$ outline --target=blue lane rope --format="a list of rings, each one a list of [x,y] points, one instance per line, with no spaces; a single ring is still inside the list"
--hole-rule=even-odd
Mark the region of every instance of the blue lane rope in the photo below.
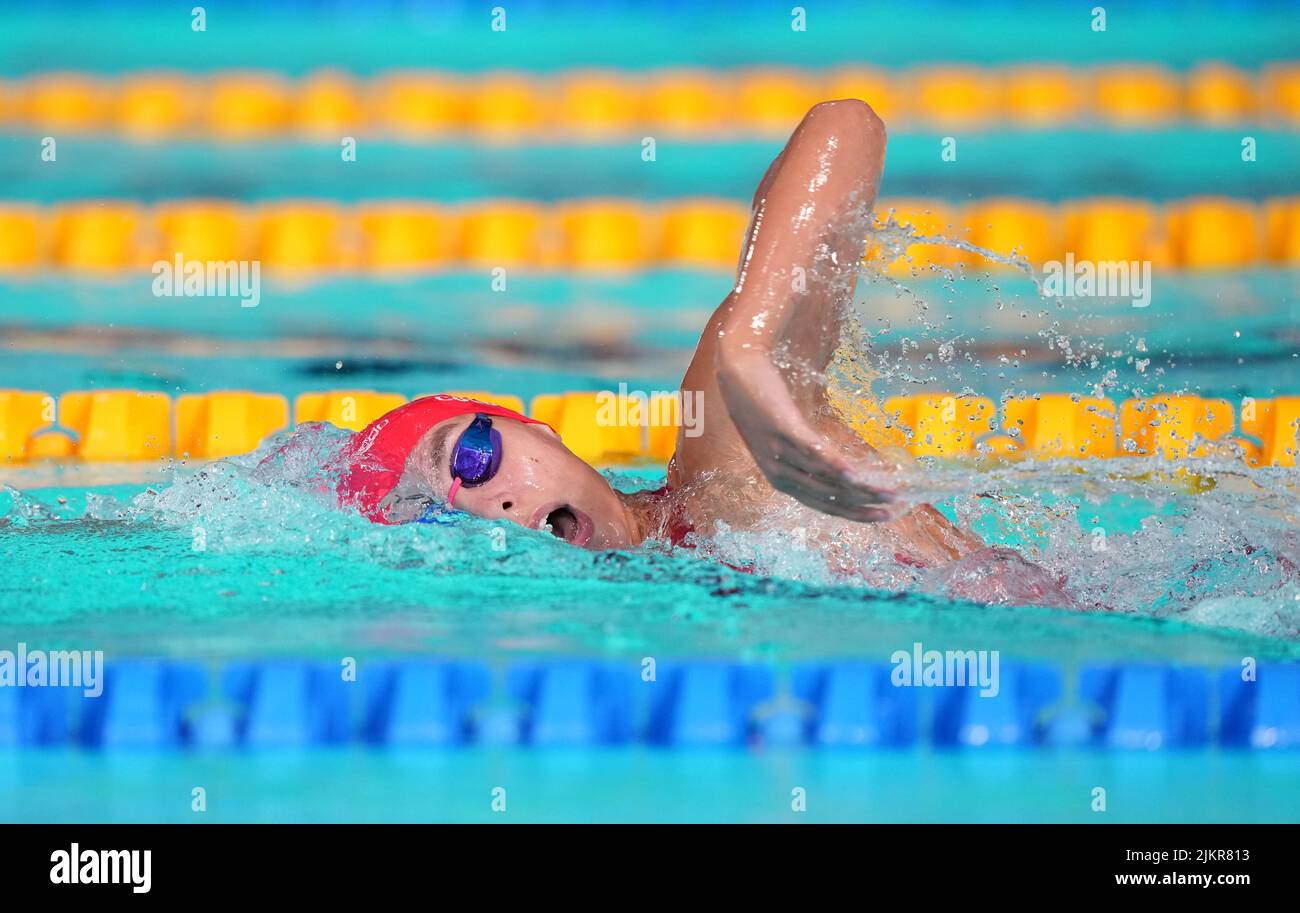
[[[87,697],[85,687],[0,686],[0,751],[74,745],[86,748],[176,750],[302,748],[359,743],[377,746],[444,748],[481,744],[586,747],[644,744],[666,748],[727,747],[802,747],[820,749],[893,749],[924,745],[947,749],[1090,747],[1103,750],[1236,749],[1300,749],[1300,664],[1262,664],[1251,675],[1236,667],[1220,669],[1157,665],[1090,665],[1068,674],[1048,664],[1001,662],[995,694],[979,683],[952,686],[898,685],[895,666],[855,660],[802,663],[789,668],[725,661],[623,663],[577,659],[519,662],[500,668],[473,661],[410,659],[336,664],[314,660],[235,661],[218,667],[178,660],[110,660],[104,663],[101,694]]]

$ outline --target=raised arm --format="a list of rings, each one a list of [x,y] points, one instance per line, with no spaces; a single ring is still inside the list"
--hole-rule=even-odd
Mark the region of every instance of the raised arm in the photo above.
[[[824,370],[840,341],[842,320],[852,296],[883,164],[886,136],[883,124],[864,101],[844,100],[817,104],[804,118],[759,185],[734,289],[711,318],[681,387],[704,393],[704,433],[695,439],[680,436],[673,472],[687,477],[749,458],[773,487],[822,512],[866,522],[887,517],[881,505],[891,499],[870,447],[853,435],[827,433]]]

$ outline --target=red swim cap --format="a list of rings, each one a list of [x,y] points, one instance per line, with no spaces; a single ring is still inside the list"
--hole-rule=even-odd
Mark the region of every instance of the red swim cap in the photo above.
[[[343,450],[341,457],[345,465],[337,487],[340,503],[354,506],[372,522],[388,523],[387,512],[379,507],[381,502],[398,483],[410,453],[426,432],[437,424],[460,415],[477,413],[506,418],[529,424],[546,424],[506,408],[454,395],[438,394],[417,399],[390,411],[353,436]]]

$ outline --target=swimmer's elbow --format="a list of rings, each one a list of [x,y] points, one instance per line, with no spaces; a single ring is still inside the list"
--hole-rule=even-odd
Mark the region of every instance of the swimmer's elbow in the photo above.
[[[865,140],[883,145],[887,138],[887,131],[883,121],[867,101],[855,98],[847,98],[818,103],[809,111],[809,117],[815,116],[820,120],[823,115],[841,129],[848,129],[858,133]]]

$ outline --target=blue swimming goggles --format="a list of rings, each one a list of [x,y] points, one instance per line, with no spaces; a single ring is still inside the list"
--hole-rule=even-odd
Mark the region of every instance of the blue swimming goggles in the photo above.
[[[493,428],[491,418],[485,414],[477,413],[474,419],[457,440],[452,449],[450,467],[452,483],[448,492],[446,507],[454,507],[454,497],[461,487],[471,488],[485,484],[493,478],[499,469],[502,458],[502,442],[500,432]],[[441,505],[429,503],[416,521],[423,523],[437,522],[442,523],[448,522],[445,511]]]

